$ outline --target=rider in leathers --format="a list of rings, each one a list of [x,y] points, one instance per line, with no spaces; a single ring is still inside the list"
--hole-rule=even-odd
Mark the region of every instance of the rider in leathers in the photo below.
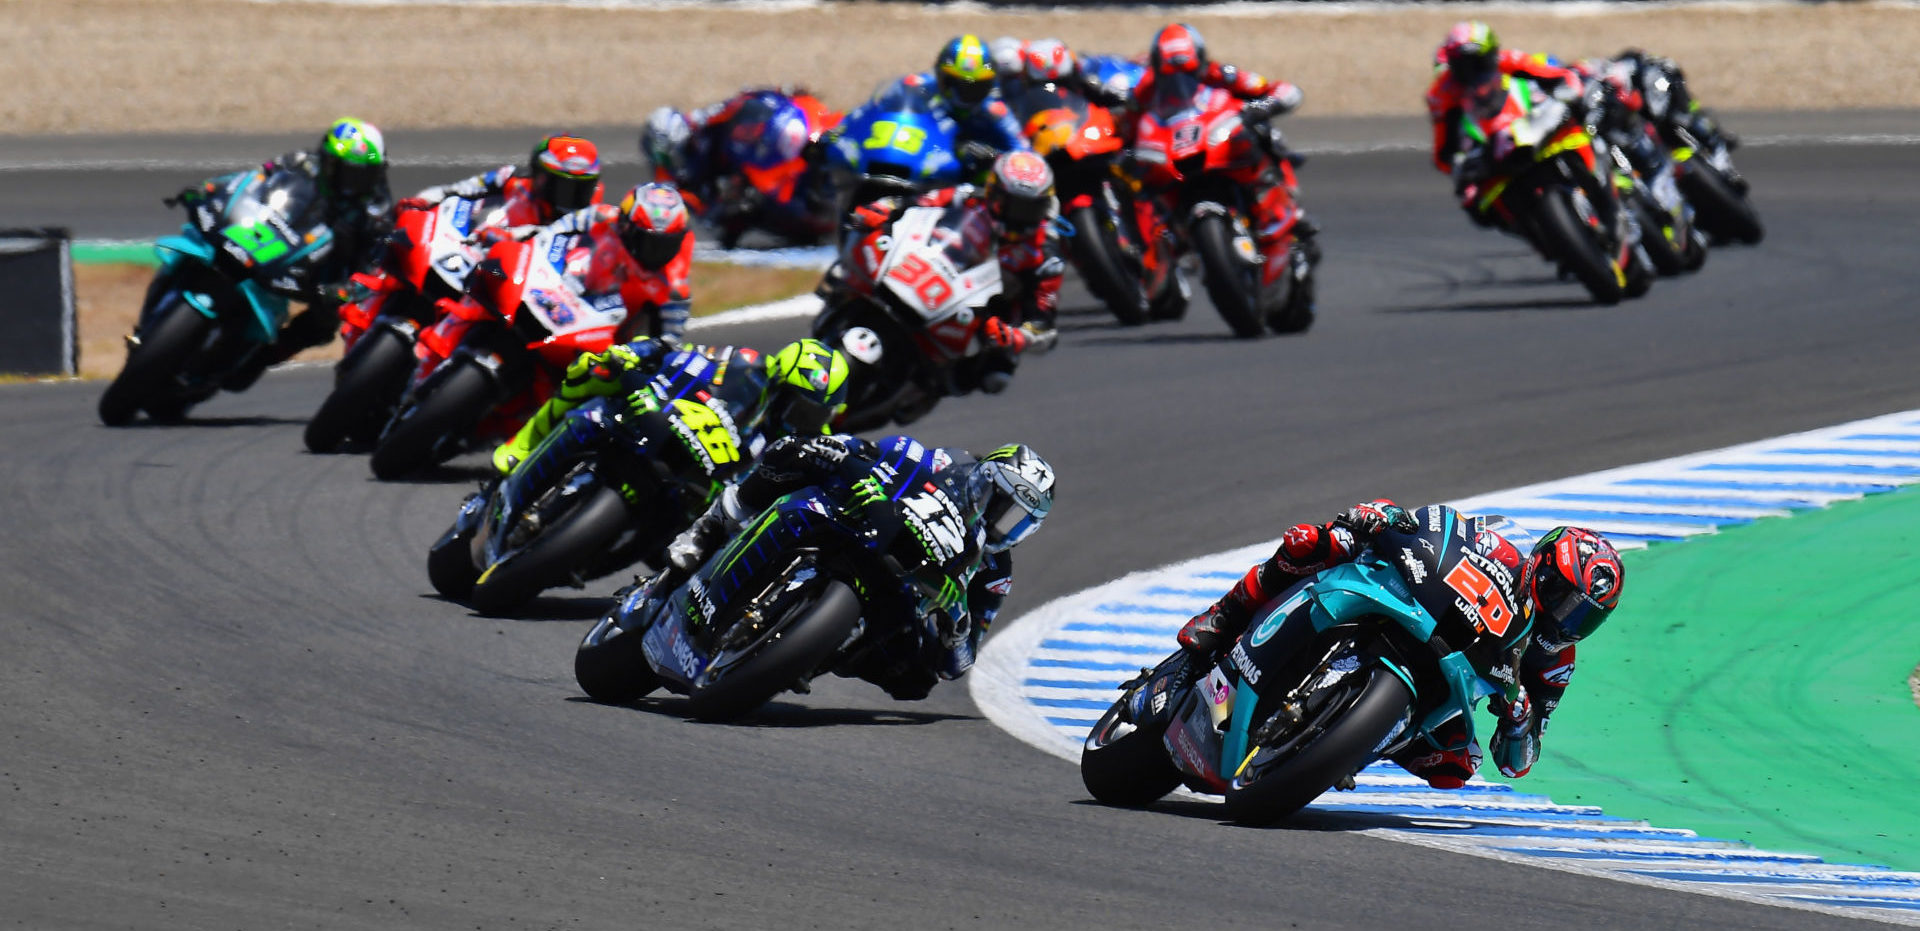
[[[1508,777],[1524,776],[1538,758],[1541,735],[1569,684],[1574,667],[1575,643],[1599,626],[1617,603],[1624,574],[1616,550],[1598,534],[1574,528],[1558,528],[1545,535],[1525,560],[1513,544],[1475,519],[1469,523],[1477,551],[1510,571],[1514,589],[1502,593],[1510,604],[1525,604],[1534,625],[1517,670],[1517,699],[1498,694],[1489,698],[1489,708],[1501,721],[1489,744],[1496,766]],[[1287,530],[1273,556],[1250,569],[1223,598],[1189,621],[1178,634],[1178,643],[1202,665],[1211,667],[1245,630],[1258,608],[1297,583],[1330,567],[1352,561],[1373,534],[1388,527],[1411,532],[1428,508],[1408,512],[1385,498],[1350,507],[1326,525],[1301,523]],[[1478,741],[1450,750],[1417,743],[1393,757],[1394,762],[1438,789],[1458,788],[1477,771],[1482,756]],[[1442,727],[1439,737],[1465,737],[1465,722],[1457,719]],[[1563,568],[1579,580],[1573,591],[1567,591]]]
[[[870,475],[877,464],[888,463],[903,471],[929,460],[942,490],[970,520],[963,557],[971,557],[970,569],[960,581],[966,594],[956,605],[924,605],[929,612],[841,670],[842,674],[871,681],[899,700],[922,700],[940,679],[959,679],[972,665],[979,645],[997,616],[1012,585],[1011,549],[1037,529],[1050,509],[1054,482],[1052,468],[1025,446],[1002,447],[975,461],[965,451],[929,448],[908,436],[893,436],[871,443],[849,435],[805,438],[794,436],[774,442],[740,483],[729,487],[706,513],[668,547],[669,569],[648,583],[656,593],[677,586],[740,527],[784,495],[814,485],[823,486],[855,508],[884,496]],[[926,620],[932,620],[938,637],[925,637]],[[1009,490],[1009,483],[1024,490],[1018,497]]]

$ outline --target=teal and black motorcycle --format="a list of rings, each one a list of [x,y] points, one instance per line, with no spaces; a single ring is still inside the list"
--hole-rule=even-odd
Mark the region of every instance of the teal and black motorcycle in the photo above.
[[[160,239],[154,244],[160,261],[135,330],[127,339],[128,357],[121,372],[108,387],[97,406],[101,420],[111,426],[127,425],[142,408],[157,421],[179,420],[194,405],[222,390],[244,391],[263,370],[260,353],[275,341],[288,314],[288,297],[308,296],[310,269],[334,247],[332,231],[323,223],[301,224],[320,195],[312,178],[303,172],[281,169],[243,172],[216,179],[169,202],[183,207],[189,215],[179,234]]]
[[[1125,690],[1085,738],[1081,767],[1084,784],[1097,801],[1118,806],[1146,806],[1182,784],[1197,792],[1225,796],[1228,813],[1236,822],[1258,824],[1284,818],[1332,788],[1353,788],[1353,774],[1422,740],[1443,748],[1463,747],[1474,739],[1472,710],[1481,697],[1512,692],[1515,668],[1532,621],[1519,610],[1511,572],[1477,547],[1485,523],[1439,505],[1412,511],[1410,520],[1376,534],[1354,562],[1324,570],[1263,606],[1220,664],[1198,676],[1181,651],[1120,687]],[[1441,728],[1458,717],[1466,726]]]

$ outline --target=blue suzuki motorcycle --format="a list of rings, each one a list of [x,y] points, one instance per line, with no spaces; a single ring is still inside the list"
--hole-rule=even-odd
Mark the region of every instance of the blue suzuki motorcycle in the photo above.
[[[846,193],[839,212],[843,215],[848,207],[893,194],[914,193],[951,186],[963,182],[964,166],[959,156],[955,123],[933,112],[922,90],[898,82],[849,114],[837,130],[837,138],[827,151],[828,165],[839,189]]]
[[[190,217],[179,234],[159,239],[155,246],[160,262],[134,333],[127,338],[128,359],[97,406],[102,422],[113,427],[130,423],[142,408],[157,421],[180,420],[190,407],[222,390],[243,391],[261,374],[257,355],[276,340],[288,313],[288,297],[307,294],[309,269],[333,248],[332,231],[323,224],[295,228],[320,194],[311,178],[302,172],[282,169],[239,173],[216,179],[176,201]]]
[[[1125,693],[1107,710],[1084,741],[1081,771],[1086,789],[1103,804],[1144,807],[1182,784],[1197,792],[1224,796],[1229,817],[1240,823],[1263,824],[1292,814],[1331,788],[1350,788],[1359,769],[1420,742],[1442,749],[1462,749],[1474,740],[1472,712],[1479,699],[1495,694],[1515,695],[1514,672],[1532,622],[1519,609],[1511,572],[1474,547],[1486,519],[1466,517],[1442,505],[1414,510],[1411,529],[1379,532],[1353,562],[1330,568],[1282,593],[1260,609],[1219,665],[1197,676],[1182,651],[1121,686]],[[1458,717],[1466,726],[1441,728]]]

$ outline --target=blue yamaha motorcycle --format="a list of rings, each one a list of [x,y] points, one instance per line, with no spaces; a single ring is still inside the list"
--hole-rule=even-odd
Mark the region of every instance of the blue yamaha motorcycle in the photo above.
[[[134,333],[127,338],[128,357],[122,371],[107,388],[97,407],[102,422],[113,427],[130,423],[142,408],[157,421],[180,420],[189,408],[222,390],[243,391],[261,374],[257,355],[276,340],[288,313],[288,297],[307,294],[309,269],[333,248],[332,231],[323,224],[295,227],[320,195],[311,177],[301,172],[281,169],[238,173],[210,181],[177,201],[189,214],[179,234],[162,238],[154,244],[160,263]]]
[[[1224,795],[1230,818],[1256,825],[1287,817],[1331,788],[1353,788],[1353,774],[1420,741],[1445,749],[1461,749],[1474,739],[1472,713],[1479,699],[1495,694],[1515,695],[1514,672],[1532,622],[1520,612],[1510,571],[1474,547],[1485,524],[1441,505],[1412,511],[1413,523],[1378,533],[1353,562],[1330,568],[1282,593],[1259,610],[1247,630],[1217,666],[1196,677],[1183,651],[1121,686],[1125,693],[1104,714],[1085,740],[1081,765],[1084,785],[1097,801],[1118,806],[1145,806],[1183,784],[1197,792]],[[1465,727],[1441,729],[1456,717]]]

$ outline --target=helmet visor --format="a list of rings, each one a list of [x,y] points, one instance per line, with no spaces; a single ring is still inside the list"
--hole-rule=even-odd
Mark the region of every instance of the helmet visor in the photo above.
[[[1038,525],[1036,516],[1004,492],[998,492],[987,507],[984,515],[989,547],[995,551],[1000,551],[1014,546],[1026,539]]]
[[[592,204],[599,181],[597,177],[566,177],[542,170],[537,177],[536,190],[539,197],[550,205],[557,214],[569,213]]]
[[[1461,85],[1476,85],[1488,78],[1494,71],[1494,56],[1479,50],[1456,49],[1448,52],[1447,57],[1448,70]]]
[[[1591,635],[1609,616],[1611,610],[1602,606],[1585,592],[1565,579],[1556,571],[1549,571],[1544,578],[1536,582],[1535,594],[1544,622],[1542,633],[1554,642],[1550,646],[1562,649]]]
[[[1051,209],[1050,197],[1019,196],[1005,195],[999,198],[998,213],[1003,224],[1010,229],[1026,231],[1034,229],[1047,219]]]
[[[686,231],[667,233],[645,230],[629,225],[621,234],[622,241],[630,255],[643,267],[653,271],[664,268],[679,252],[686,237]]]
[[[949,95],[958,103],[969,108],[979,105],[986,99],[995,86],[992,79],[972,80],[960,78],[950,75],[943,75],[941,83]]]
[[[335,195],[356,198],[364,198],[374,193],[385,174],[385,164],[364,164],[349,162],[335,157],[331,159],[330,180]]]
[[[832,418],[833,409],[813,398],[793,393],[783,392],[782,396],[776,399],[770,412],[771,420],[792,435],[805,436],[823,434]]]

